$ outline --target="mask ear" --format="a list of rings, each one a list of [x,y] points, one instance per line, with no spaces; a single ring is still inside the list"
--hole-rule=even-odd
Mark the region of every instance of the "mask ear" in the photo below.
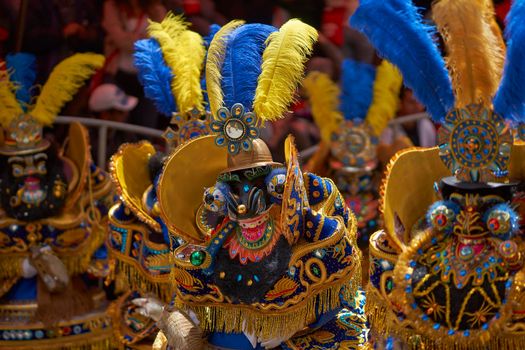
[[[452,201],[448,200],[436,201],[438,202],[433,203],[427,212],[427,221],[430,226],[434,229],[440,232],[444,232],[448,233],[452,232],[452,231],[456,216],[460,213],[460,208],[458,204]]]
[[[484,220],[487,228],[492,234],[498,238],[505,240],[511,238],[509,237],[519,229],[519,217],[515,210],[507,203],[501,203],[494,206],[487,210],[484,216]]]
[[[270,196],[270,202],[277,204],[281,204],[282,199],[286,181],[286,168],[278,168],[272,170],[265,179],[265,183],[268,195]]]
[[[225,214],[226,212],[226,199],[228,194],[230,190],[228,184],[221,182],[217,182],[214,186],[207,188],[204,193],[203,199],[205,208],[210,211],[213,212]]]

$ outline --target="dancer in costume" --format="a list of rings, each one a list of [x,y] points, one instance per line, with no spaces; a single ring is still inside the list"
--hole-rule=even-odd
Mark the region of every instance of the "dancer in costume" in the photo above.
[[[171,124],[163,134],[167,148],[166,152],[157,152],[149,141],[123,145],[113,157],[110,165],[111,175],[121,199],[110,211],[108,245],[115,269],[114,276],[119,290],[127,283],[129,291],[124,294],[111,306],[116,335],[123,347],[138,347],[142,341],[147,342],[147,337],[157,332],[154,321],[137,313],[132,300],[151,293],[167,303],[171,300],[174,290],[169,277],[171,266],[171,251],[184,242],[178,237],[170,236],[160,217],[156,192],[158,177],[165,158],[175,146],[180,145],[193,138],[209,134],[210,115],[205,106],[205,97],[201,82],[207,46],[218,26],[211,26],[211,37],[204,38],[187,29],[187,25],[182,18],[169,15],[160,23],[150,22],[148,32],[151,38],[138,41],[135,45],[135,64],[147,97],[152,99],[160,112],[171,119]]]
[[[377,151],[378,139],[390,120],[395,117],[399,102],[399,94],[402,83],[402,78],[398,70],[387,61],[383,61],[377,69],[373,66],[350,60],[344,60],[342,68],[342,91],[327,75],[319,72],[311,72],[305,79],[303,85],[308,95],[314,119],[321,131],[321,141],[319,148],[307,165],[308,170],[320,175],[334,179],[338,188],[343,194],[346,203],[355,214],[358,222],[358,243],[361,248],[367,247],[370,235],[380,227],[379,222],[378,182],[379,182]]]
[[[104,57],[96,54],[77,54],[66,59],[56,66],[36,98],[32,97],[35,74],[33,55],[18,54],[7,57],[7,69],[0,72],[0,120],[3,131],[3,142],[0,148],[1,175],[0,184],[0,347],[12,349],[104,349],[109,346],[111,335],[110,322],[105,313],[107,307],[104,291],[98,288],[98,283],[89,283],[90,279],[103,277],[107,270],[103,245],[107,210],[112,203],[113,195],[110,179],[91,162],[87,130],[77,123],[70,125],[68,140],[60,150],[43,137],[43,127],[52,125],[57,114],[91,75],[103,65]]]
[[[136,300],[143,312],[158,320],[157,324],[162,331],[157,338],[159,348],[167,345],[174,349],[201,349],[206,346],[224,349],[260,349],[264,348],[301,349],[329,348],[354,349],[367,345],[367,333],[363,311],[364,297],[357,292],[360,282],[360,253],[356,245],[356,221],[332,181],[300,170],[295,147],[291,138],[286,143],[287,165],[273,162],[268,146],[259,137],[258,128],[263,122],[281,117],[291,101],[303,72],[303,65],[318,34],[314,29],[297,20],[290,20],[279,30],[271,26],[233,21],[226,25],[215,35],[208,52],[206,67],[206,83],[213,120],[210,127],[216,135],[197,138],[176,149],[167,160],[159,178],[157,191],[160,215],[171,234],[179,236],[187,242],[174,250],[172,275],[176,296],[170,306],[161,307],[151,300]]]
[[[525,116],[524,73],[523,66],[525,31],[525,0],[514,1],[507,19],[507,49],[495,21],[490,2],[464,0],[441,0],[433,3],[433,18],[444,39],[447,55],[446,64],[433,41],[431,29],[423,23],[411,1],[391,0],[381,2],[365,0],[352,18],[352,24],[365,33],[383,56],[399,67],[407,84],[427,107],[435,122],[441,123],[438,148],[409,150],[398,155],[389,165],[382,192],[382,207],[385,229],[374,234],[371,240],[370,251],[372,257],[367,309],[374,335],[386,335],[411,348],[453,349],[516,349],[525,347],[523,315],[525,308],[523,256],[524,145],[513,143],[510,124],[522,121]]]

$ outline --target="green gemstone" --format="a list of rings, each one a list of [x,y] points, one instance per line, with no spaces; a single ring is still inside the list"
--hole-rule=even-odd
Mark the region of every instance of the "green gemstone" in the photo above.
[[[386,282],[386,288],[387,292],[388,292],[392,291],[393,287],[393,280],[392,278],[388,278]]]
[[[321,274],[320,270],[317,265],[312,265],[312,270],[313,274],[317,277],[320,277],[321,275]]]
[[[195,266],[201,266],[205,259],[205,252],[201,251],[196,251],[191,254],[190,259],[191,264]]]

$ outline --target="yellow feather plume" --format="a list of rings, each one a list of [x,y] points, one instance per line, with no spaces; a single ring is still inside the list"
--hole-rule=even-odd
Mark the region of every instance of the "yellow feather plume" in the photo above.
[[[9,74],[6,70],[2,70],[2,68],[0,65],[0,125],[7,125],[13,118],[17,117],[23,113],[23,111],[20,105],[17,100],[14,92],[15,88],[9,78]]]
[[[230,33],[240,26],[244,24],[244,21],[237,20],[233,20],[221,28],[215,35],[209,47],[206,65],[206,88],[210,105],[210,110],[214,117],[217,110],[223,106],[223,94],[221,85],[222,77],[222,66],[224,61],[227,39]]]
[[[267,47],[263,54],[262,71],[258,79],[254,102],[254,111],[259,118],[264,121],[276,120],[282,116],[293,99],[297,85],[303,76],[304,64],[311,53],[313,45],[316,41],[318,36],[316,29],[296,19],[292,19],[285,23],[278,32],[271,33],[267,41]]]
[[[171,89],[176,101],[179,111],[184,113],[196,108],[203,112],[204,108],[203,103],[203,95],[200,80],[206,52],[202,37],[198,34],[187,29],[187,23],[185,23],[182,17],[168,14],[161,23],[150,22],[148,28],[149,35],[157,40],[161,47],[165,61],[172,71],[174,75],[171,84]]]
[[[307,75],[303,82],[303,86],[308,96],[311,109],[314,120],[321,132],[321,137],[324,142],[331,143],[332,134],[340,128],[343,117],[338,108],[339,104],[340,90],[336,83],[332,81],[328,75],[320,72],[314,71]]]
[[[91,77],[95,72],[103,66],[105,59],[103,55],[86,53],[76,54],[60,62],[53,70],[47,81],[44,85],[33,110],[30,113],[34,118],[44,125],[48,125],[52,124],[57,115],[65,104],[72,99],[80,87],[82,87],[87,79]]]
[[[373,95],[372,102],[367,112],[366,121],[372,128],[375,134],[379,136],[386,127],[389,121],[395,117],[399,104],[399,95],[403,80],[402,76],[398,69],[388,61],[383,60],[376,70],[376,76],[373,87]]]
[[[456,107],[462,107],[471,103],[481,103],[490,108],[492,97],[496,91],[501,77],[501,67],[503,60],[503,51],[501,46],[497,44],[499,41],[491,25],[491,21],[487,21],[489,16],[486,0],[441,0],[433,6],[433,17],[445,41],[447,49],[447,62],[456,96]]]

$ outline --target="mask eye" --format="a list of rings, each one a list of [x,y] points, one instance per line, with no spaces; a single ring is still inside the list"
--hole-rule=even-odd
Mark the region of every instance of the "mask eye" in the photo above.
[[[45,162],[40,162],[37,166],[37,172],[40,174],[45,175],[47,172],[46,166]]]
[[[24,168],[21,166],[17,164],[13,164],[12,169],[12,173],[14,177],[20,177],[24,175]]]
[[[226,184],[218,182],[216,185],[206,189],[203,197],[204,205],[206,209],[212,212],[226,212],[226,197],[228,193],[228,187]]]
[[[271,201],[275,203],[280,203],[283,197],[284,190],[286,181],[286,169],[282,168],[274,169],[265,179],[266,188],[267,192],[270,197]]]
[[[519,216],[509,204],[505,203],[501,203],[494,206],[487,211],[484,216],[484,220],[487,228],[492,234],[502,239],[506,239],[519,228]]]
[[[451,232],[453,228],[454,222],[456,217],[460,211],[459,205],[454,202],[450,201],[438,201],[431,205],[431,206],[427,212],[427,221],[435,230],[443,232]]]

